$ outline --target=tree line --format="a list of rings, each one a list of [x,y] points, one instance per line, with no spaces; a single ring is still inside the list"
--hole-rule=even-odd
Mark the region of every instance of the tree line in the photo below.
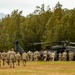
[[[59,1],[51,11],[51,9],[48,5],[46,10],[45,7],[45,5],[43,4],[40,6],[36,6],[36,10],[35,8],[34,12],[30,13],[29,15],[25,16],[22,15],[22,11],[15,10],[10,14],[9,14],[0,20],[0,50],[6,49],[5,50],[12,48],[10,47],[14,47],[14,43],[16,40],[20,40],[19,41],[21,45],[24,49],[24,50],[28,51],[26,50],[33,50],[34,46],[34,45],[28,43],[44,42],[48,42],[63,41],[61,40],[66,41],[71,41],[75,42],[75,8],[71,9],[64,8],[63,10],[61,3],[60,5]],[[43,49],[46,47],[43,45],[35,45],[36,49],[41,50],[39,49]]]

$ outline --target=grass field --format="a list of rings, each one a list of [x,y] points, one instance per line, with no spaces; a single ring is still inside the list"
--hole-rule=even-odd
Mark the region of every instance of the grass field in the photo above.
[[[32,61],[34,62],[27,62],[26,66],[24,66],[23,67],[22,62],[20,66],[16,66],[16,65],[15,63],[15,68],[11,68],[6,64],[5,66],[1,66],[0,69],[0,75],[75,75],[75,61],[70,62],[68,61],[63,62],[62,60],[62,62],[56,61],[53,62],[49,61],[45,62],[41,61],[36,62]]]

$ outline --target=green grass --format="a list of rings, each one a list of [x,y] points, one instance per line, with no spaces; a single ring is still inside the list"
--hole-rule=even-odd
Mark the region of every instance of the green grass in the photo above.
[[[41,61],[36,62],[32,61],[34,62],[27,62],[26,66],[24,66],[23,67],[22,62],[20,66],[16,66],[16,65],[15,63],[15,68],[8,68],[10,67],[6,64],[5,66],[1,66],[0,69],[0,75],[75,75],[75,61],[70,61],[72,62],[66,61],[65,62],[61,61],[63,62],[57,61],[52,62],[50,61],[45,62]]]

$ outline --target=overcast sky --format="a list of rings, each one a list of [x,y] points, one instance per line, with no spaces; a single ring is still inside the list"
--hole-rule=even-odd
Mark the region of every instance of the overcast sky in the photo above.
[[[26,15],[24,16],[28,15],[28,14],[33,12],[36,8],[34,7],[39,6],[43,5],[41,4],[45,4],[45,6],[46,8],[49,4],[50,8],[53,8],[56,4],[58,1],[61,2],[59,3],[63,5],[63,8],[73,9],[75,6],[75,0],[5,0],[0,0],[0,13],[2,13],[2,12],[6,14],[9,14],[14,10],[18,9],[20,12],[22,10],[23,11],[23,15]]]

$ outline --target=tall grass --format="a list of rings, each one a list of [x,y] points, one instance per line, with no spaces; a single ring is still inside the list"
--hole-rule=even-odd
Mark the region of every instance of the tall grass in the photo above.
[[[15,68],[10,68],[9,65],[5,64],[5,66],[1,66],[0,69],[0,75],[75,75],[75,61],[70,61],[72,62],[67,61],[65,62],[61,61],[63,62],[55,61],[53,62],[49,61],[45,62],[41,61],[36,62],[32,61],[34,62],[27,62],[26,66],[23,66],[21,61],[21,65],[19,66],[18,67],[15,63]]]

